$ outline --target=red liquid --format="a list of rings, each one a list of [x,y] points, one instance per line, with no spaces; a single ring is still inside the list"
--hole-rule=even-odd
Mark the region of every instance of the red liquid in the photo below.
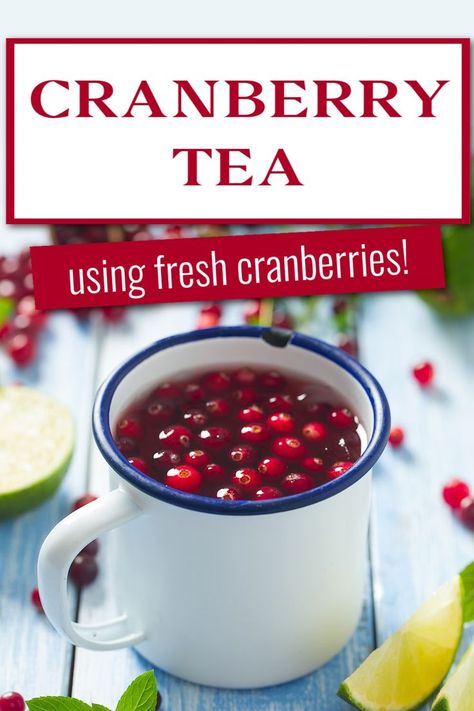
[[[115,434],[117,447],[137,469],[168,486],[191,493],[228,500],[261,500],[297,494],[319,486],[344,474],[361,455],[361,446],[357,417],[345,407],[336,393],[323,384],[274,371],[264,371],[248,367],[236,369],[198,373],[185,380],[161,383],[147,396],[134,404],[119,419]]]

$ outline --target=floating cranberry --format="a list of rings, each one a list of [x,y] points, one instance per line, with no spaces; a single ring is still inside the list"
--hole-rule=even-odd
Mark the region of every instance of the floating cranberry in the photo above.
[[[117,429],[117,433],[119,436],[128,437],[135,439],[139,438],[142,434],[142,427],[138,419],[134,418],[125,418],[118,422]]]
[[[232,462],[239,464],[248,464],[254,461],[256,457],[256,453],[253,447],[246,445],[237,445],[232,448],[229,453],[229,457]]]
[[[270,396],[267,400],[267,406],[270,412],[274,413],[281,412],[292,412],[294,408],[294,404],[292,399],[290,395],[284,394],[286,395],[274,395]]]
[[[11,691],[13,692],[8,692],[0,696],[0,711],[23,711],[26,707],[25,702],[22,696],[17,692]]]
[[[233,373],[233,378],[236,383],[242,386],[246,386],[251,385],[255,383],[257,379],[257,375],[255,371],[247,367],[243,367]]]
[[[257,395],[256,390],[251,387],[246,386],[237,389],[232,392],[232,398],[241,406],[250,405],[255,402]]]
[[[208,421],[208,417],[203,411],[196,409],[184,411],[183,417],[184,423],[194,430],[201,430],[206,425]]]
[[[209,455],[202,450],[196,449],[190,451],[186,453],[184,457],[184,461],[186,464],[190,464],[198,468],[200,468],[208,464],[210,461]]]
[[[196,383],[189,383],[184,389],[184,395],[186,400],[191,403],[198,403],[205,399],[206,394],[204,388],[200,385]]]
[[[162,444],[167,447],[182,449],[187,449],[190,445],[192,435],[191,431],[187,428],[178,424],[165,427],[159,434],[159,439]]]
[[[283,434],[292,432],[295,428],[295,422],[293,417],[289,413],[285,412],[278,412],[273,414],[267,419],[267,423],[270,429],[275,432]]]
[[[241,409],[237,414],[238,419],[242,422],[245,423],[259,422],[263,420],[264,416],[263,410],[259,406],[254,404],[248,407]]]
[[[389,436],[389,442],[393,448],[397,448],[401,446],[404,440],[405,436],[404,432],[402,428],[398,426],[395,426],[391,428]]]
[[[421,387],[426,387],[430,386],[433,380],[434,376],[434,368],[431,362],[426,361],[419,363],[413,367],[412,372],[415,379]]]
[[[444,500],[450,508],[454,510],[459,508],[463,499],[470,496],[470,489],[467,483],[461,480],[454,478],[445,485],[442,490],[442,495]]]
[[[33,605],[37,610],[38,612],[43,613],[44,613],[44,611],[40,597],[39,591],[38,588],[34,588],[31,593],[31,594],[30,598]]]
[[[119,437],[116,441],[117,448],[124,456],[128,457],[134,454],[137,448],[137,442],[129,437]]]
[[[225,472],[224,468],[220,465],[216,463],[208,463],[203,469],[203,474],[206,481],[213,484],[219,484],[224,480],[225,476]]]
[[[152,461],[153,465],[158,471],[162,472],[166,471],[171,468],[178,466],[181,462],[181,456],[176,452],[172,450],[168,449],[163,449],[155,452],[152,456]]]
[[[216,417],[225,417],[230,413],[230,408],[226,400],[220,398],[216,398],[208,401],[205,406],[207,411],[211,416]]]
[[[95,539],[92,541],[83,548],[80,553],[83,555],[96,556],[98,552],[99,548],[99,543],[97,539]]]
[[[128,460],[131,465],[135,468],[142,472],[142,473],[149,474],[149,468],[145,461],[142,459],[138,457],[133,457]]]
[[[35,359],[37,350],[34,338],[30,335],[23,333],[18,333],[11,338],[7,345],[7,352],[15,364],[20,367],[24,367],[30,364]]]
[[[216,372],[207,373],[203,378],[202,381],[205,387],[210,391],[214,393],[221,393],[225,391],[230,387],[231,381],[229,376],[225,373],[216,371]]]
[[[269,371],[262,374],[259,379],[259,383],[261,387],[267,390],[275,390],[282,389],[286,384],[286,380],[279,372],[275,371]]]
[[[282,457],[283,459],[294,460],[302,458],[306,453],[306,448],[303,442],[299,439],[295,437],[281,437],[283,438],[276,439],[272,447],[273,452],[278,456]]]
[[[225,487],[218,489],[215,495],[215,498],[223,500],[233,501],[236,500],[241,500],[241,496],[239,492],[234,488],[228,487]]]
[[[148,404],[145,411],[146,418],[149,422],[159,424],[165,424],[171,421],[171,419],[176,415],[176,408],[171,403],[154,400]]]
[[[71,566],[69,573],[71,579],[78,588],[82,588],[88,586],[97,578],[98,572],[98,566],[94,556],[79,554],[74,560]]]
[[[255,493],[251,499],[259,501],[262,500],[267,500],[279,498],[282,496],[282,492],[278,488],[271,486],[264,485],[259,488]]]
[[[302,493],[311,489],[314,488],[315,483],[311,476],[305,473],[290,473],[281,480],[281,487],[286,494],[291,495]]]
[[[244,468],[236,471],[232,476],[231,483],[236,487],[244,494],[249,497],[261,486],[262,478],[259,472],[250,468]]]
[[[467,496],[462,500],[460,505],[457,511],[457,514],[461,522],[469,529],[474,531],[474,500],[471,496]]]
[[[171,487],[187,493],[195,493],[200,489],[202,481],[202,477],[199,471],[194,467],[190,465],[179,465],[179,466],[169,469],[165,478],[165,483]]]
[[[199,438],[203,444],[214,449],[220,449],[228,445],[232,437],[230,432],[228,429],[221,427],[208,427],[207,429],[203,429],[199,434]]]
[[[353,413],[347,408],[339,408],[331,411],[329,418],[331,423],[335,426],[341,428],[355,428],[357,425]]]
[[[243,441],[247,442],[256,443],[260,443],[264,442],[268,440],[270,436],[270,432],[267,426],[263,424],[259,423],[251,423],[253,424],[244,425],[240,431],[240,435]]]
[[[266,479],[271,480],[276,480],[281,478],[284,474],[286,470],[286,464],[280,459],[276,457],[270,457],[262,459],[258,466],[258,470]]]
[[[323,440],[327,437],[328,433],[327,427],[323,423],[316,421],[305,423],[302,429],[302,433],[305,438],[313,442],[317,442]]]
[[[317,473],[321,472],[324,468],[324,463],[322,459],[317,457],[305,457],[302,461],[302,466],[312,472]]]
[[[168,382],[163,382],[158,385],[153,391],[153,395],[156,399],[173,401],[180,397],[180,388],[176,384]]]
[[[73,504],[71,510],[75,511],[97,500],[97,497],[91,494],[87,493],[76,500]]]
[[[353,462],[336,462],[327,470],[327,475],[329,479],[333,480],[338,478],[344,474],[353,466]]]

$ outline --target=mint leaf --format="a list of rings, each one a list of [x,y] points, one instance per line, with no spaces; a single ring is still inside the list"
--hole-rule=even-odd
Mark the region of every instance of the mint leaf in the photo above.
[[[155,711],[157,700],[157,685],[154,673],[153,671],[149,671],[142,674],[133,681],[124,693],[117,705],[116,711]]]
[[[111,710],[102,705],[93,703],[92,706],[92,711],[109,711]]]
[[[79,700],[73,698],[58,696],[49,696],[47,697],[42,697],[34,698],[26,702],[28,707],[29,711],[91,711],[91,706]]]
[[[0,325],[3,325],[8,318],[12,313],[14,309],[14,302],[10,298],[0,297]]]
[[[466,623],[474,620],[474,561],[460,572],[461,585],[463,593],[463,606],[464,622]]]

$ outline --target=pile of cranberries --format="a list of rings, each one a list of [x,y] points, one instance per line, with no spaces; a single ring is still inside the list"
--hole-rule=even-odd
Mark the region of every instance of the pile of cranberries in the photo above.
[[[316,383],[304,383],[275,371],[259,371],[254,368],[242,367],[232,371],[209,371],[184,382],[168,382],[159,384],[146,398],[135,404],[122,415],[115,429],[115,445],[135,468],[170,487],[186,492],[226,500],[263,500],[298,494],[321,485],[344,474],[360,456],[361,448],[357,418],[345,407],[328,402],[327,389],[324,393]]]

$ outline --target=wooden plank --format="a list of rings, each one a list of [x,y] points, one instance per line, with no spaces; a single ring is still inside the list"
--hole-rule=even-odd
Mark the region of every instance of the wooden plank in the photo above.
[[[317,707],[319,711],[334,711],[345,708],[345,704],[334,696],[341,680],[368,655],[373,646],[372,600],[369,580],[366,606],[357,633],[341,654],[319,671],[291,684],[258,691],[232,691],[211,689],[188,684],[157,670],[158,683],[165,700],[164,707],[176,711],[240,711],[244,708],[259,711],[308,711]],[[197,317],[198,305],[189,304],[182,306],[148,307],[131,311],[125,325],[109,331],[104,338],[98,370],[99,380],[129,355],[156,338],[193,328]],[[80,698],[113,706],[127,684],[137,675],[151,666],[131,649],[104,653],[78,649],[76,653],[72,692]],[[82,595],[79,619],[84,623],[106,619],[115,614],[113,599],[113,585],[107,565],[107,540],[101,540],[100,564],[102,573],[99,581]],[[106,467],[96,452],[92,453],[90,490],[97,494],[107,490]],[[320,304],[311,330],[328,338],[334,335],[329,316],[330,303],[322,300]],[[242,306],[241,302],[230,302],[226,305],[223,324],[241,323]]]

